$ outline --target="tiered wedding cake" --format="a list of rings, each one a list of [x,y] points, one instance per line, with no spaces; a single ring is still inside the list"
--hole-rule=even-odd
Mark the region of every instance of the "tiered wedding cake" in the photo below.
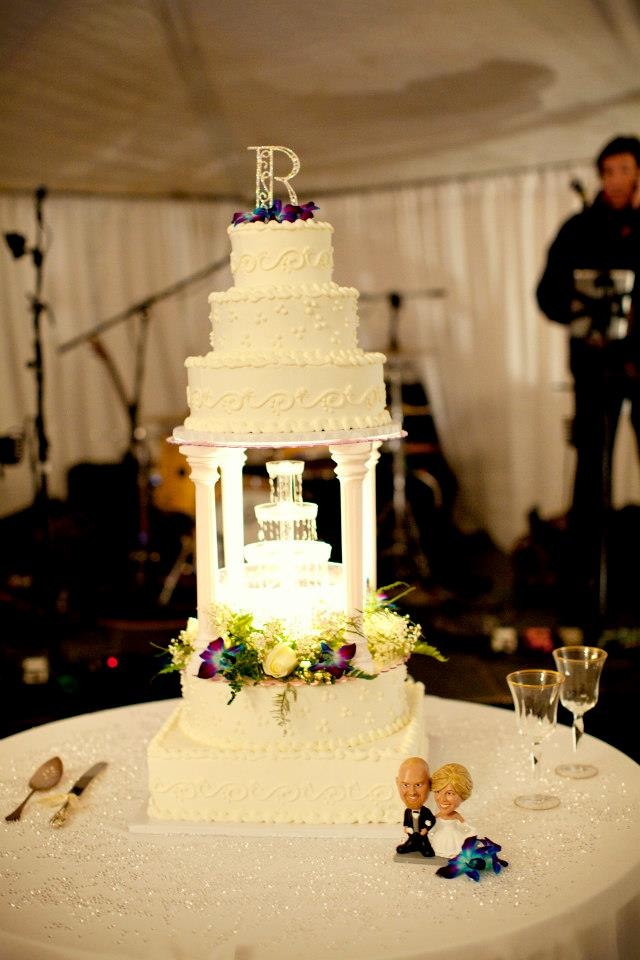
[[[372,478],[381,438],[400,434],[386,410],[382,354],[362,352],[357,343],[357,291],[332,282],[332,226],[312,220],[315,204],[298,206],[296,197],[288,206],[263,200],[252,214],[236,215],[230,231],[235,286],[225,293],[212,293],[212,353],[187,360],[189,416],[175,434],[189,460],[196,485],[198,617],[171,646],[173,665],[182,670],[182,702],[149,746],[150,817],[158,819],[324,823],[395,822],[399,816],[394,780],[401,759],[425,753],[422,686],[408,678],[404,663],[419,641],[420,629],[373,591],[375,572],[375,489]],[[343,564],[329,564],[329,546],[315,539],[315,506],[302,500],[301,461],[279,460],[267,464],[271,486],[270,502],[257,507],[258,541],[244,547],[238,511],[244,446],[268,446],[295,437],[300,444],[325,442],[330,448],[341,487]],[[225,569],[217,569],[214,485],[221,470],[225,522]]]
[[[239,436],[258,434],[272,437],[291,432],[306,437],[311,433],[362,430],[390,425],[383,378],[384,355],[364,352],[357,344],[357,289],[339,286],[332,279],[333,268],[332,225],[310,219],[257,221],[230,225],[231,267],[235,283],[228,291],[211,293],[212,351],[205,356],[187,358],[189,416],[184,425],[195,437],[213,434]]]

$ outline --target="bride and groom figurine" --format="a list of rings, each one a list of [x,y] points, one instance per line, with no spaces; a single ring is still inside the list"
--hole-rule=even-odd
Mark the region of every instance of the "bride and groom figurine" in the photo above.
[[[427,858],[436,856],[450,859],[460,853],[465,839],[476,835],[477,831],[467,823],[456,808],[471,795],[473,784],[468,770],[459,763],[448,763],[440,767],[431,777],[428,765],[422,757],[406,758],[400,766],[396,780],[398,791],[405,806],[403,829],[407,839],[395,849],[398,854],[418,853]],[[429,791],[433,791],[437,807],[435,816],[425,804]]]

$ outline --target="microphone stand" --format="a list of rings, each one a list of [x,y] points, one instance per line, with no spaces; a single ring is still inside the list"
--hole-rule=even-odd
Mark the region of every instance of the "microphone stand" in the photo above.
[[[167,287],[132,305],[111,317],[96,324],[86,332],[77,335],[58,346],[58,353],[63,354],[81,344],[92,340],[116,325],[137,315],[148,313],[153,306],[173,296],[194,284],[206,278],[228,264],[228,257],[225,256]]]

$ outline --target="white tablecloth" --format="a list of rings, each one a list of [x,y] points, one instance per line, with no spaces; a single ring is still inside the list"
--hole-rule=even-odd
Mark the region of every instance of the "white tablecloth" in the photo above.
[[[601,773],[590,781],[566,781],[554,776],[551,766],[569,753],[569,730],[559,727],[546,747],[548,784],[563,792],[560,809],[535,813],[518,810],[512,798],[528,776],[524,746],[517,735],[512,713],[498,709],[427,697],[431,768],[455,759],[471,770],[476,788],[461,810],[481,833],[501,843],[510,867],[500,875],[486,875],[478,884],[463,876],[451,881],[436,877],[433,866],[393,862],[394,842],[377,838],[334,839],[135,834],[128,827],[139,818],[147,795],[145,746],[175,704],[167,701],[94,713],[40,727],[0,742],[0,809],[6,814],[25,795],[28,776],[45,758],[58,753],[66,763],[62,785],[68,787],[93,762],[106,759],[110,766],[90,788],[68,824],[57,831],[48,825],[51,809],[31,800],[20,823],[1,823],[0,956],[3,960],[153,958],[157,960],[295,960],[422,958],[433,960],[636,960],[640,955],[640,767],[618,751],[587,735],[581,745],[584,759],[595,761]]]

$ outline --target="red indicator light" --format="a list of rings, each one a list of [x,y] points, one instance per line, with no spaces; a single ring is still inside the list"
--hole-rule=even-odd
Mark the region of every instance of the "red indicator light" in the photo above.
[[[109,656],[106,660],[106,666],[110,668],[115,668],[119,666],[119,661],[117,657],[113,656]]]

